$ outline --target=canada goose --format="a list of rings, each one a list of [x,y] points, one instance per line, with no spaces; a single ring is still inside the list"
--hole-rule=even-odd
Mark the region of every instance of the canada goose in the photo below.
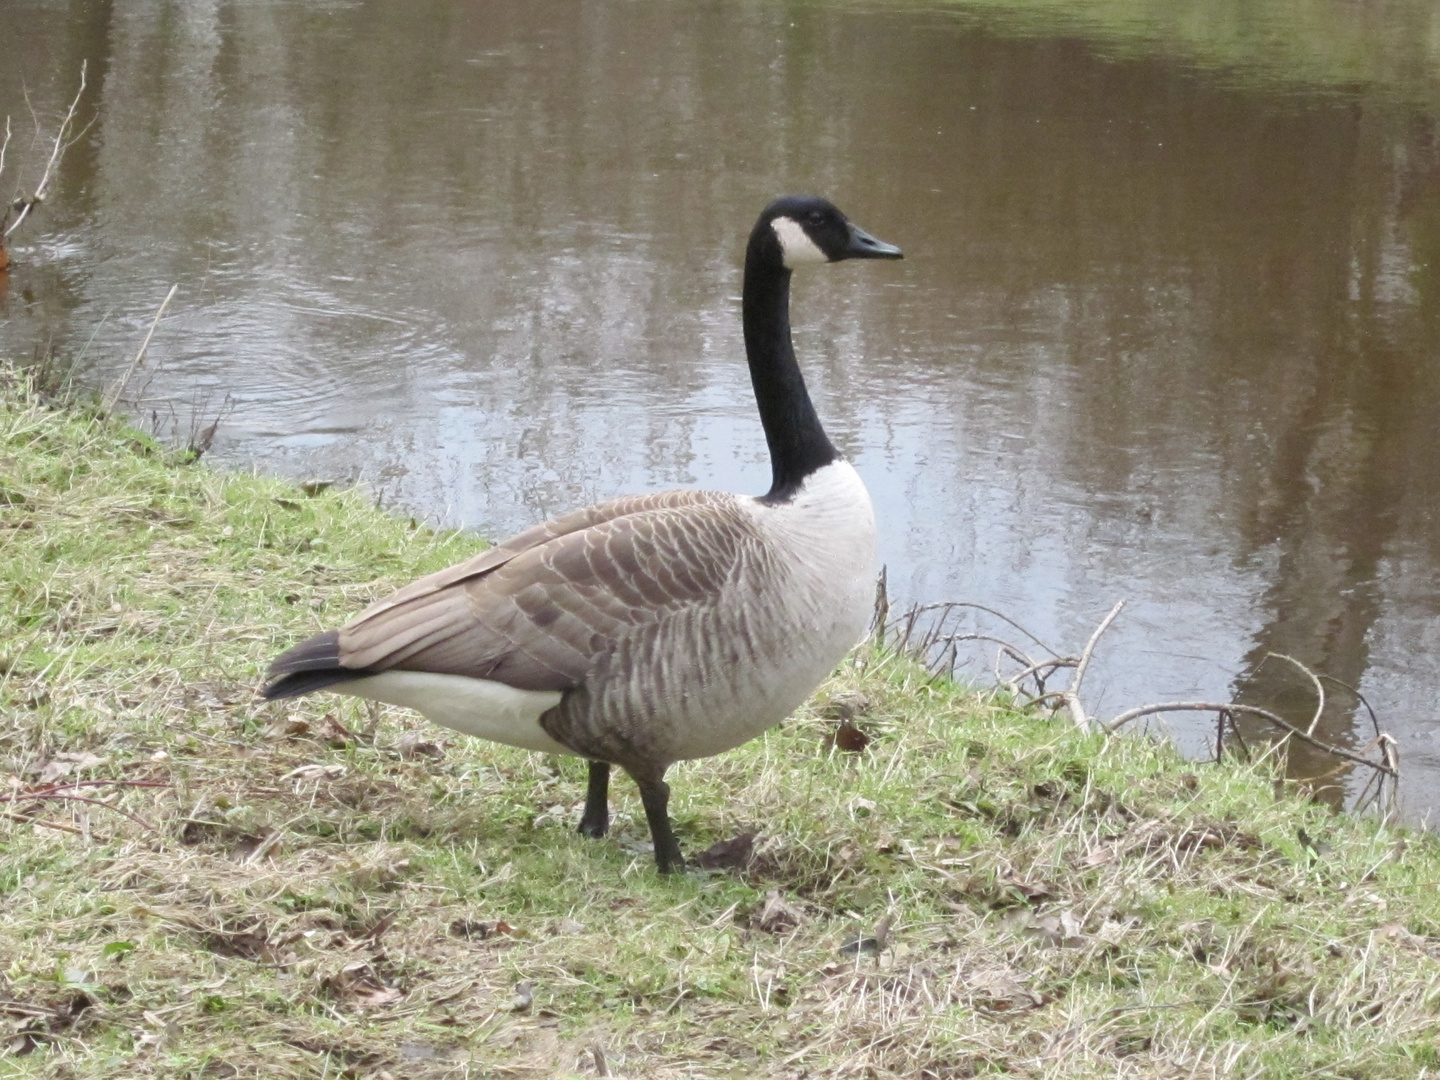
[[[903,257],[901,251],[866,234],[824,198],[787,196],[764,209],[746,249],[742,311],[749,371],[772,462],[773,484],[763,497],[686,490],[618,498],[530,528],[467,561],[420,579],[369,607],[346,626],[317,635],[276,657],[268,671],[264,697],[277,700],[324,689],[417,709],[438,724],[509,745],[590,759],[588,793],[578,831],[593,838],[607,832],[609,766],[620,765],[638,785],[662,874],[684,865],[667,813],[666,769],[675,761],[719,754],[755,737],[790,714],[865,632],[871,609],[877,547],[871,501],[857,473],[829,441],[812,405],[793,351],[788,311],[791,270],[800,264]]]

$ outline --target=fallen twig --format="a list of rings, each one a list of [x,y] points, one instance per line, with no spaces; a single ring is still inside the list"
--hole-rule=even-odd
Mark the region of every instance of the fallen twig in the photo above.
[[[77,835],[83,835],[83,830],[71,825],[47,820],[40,818],[30,817],[10,811],[0,811],[0,816],[19,823],[40,826],[55,829]]]
[[[153,833],[158,832],[153,825],[134,814],[99,799],[64,793],[48,793],[38,794],[26,793],[10,798],[10,803],[37,801],[57,801],[85,803],[100,806],[126,817]]]
[[[153,825],[138,816],[104,801],[72,793],[75,788],[104,786],[152,788],[169,787],[169,783],[158,781],[100,780],[96,779],[49,784],[38,788],[12,791],[4,801],[9,803],[12,808],[22,803],[52,801],[65,802],[77,802],[101,806],[130,819],[152,833],[158,832]],[[71,827],[27,817],[16,813],[12,810],[2,812],[9,818],[35,824],[41,824],[69,831],[77,831]]]

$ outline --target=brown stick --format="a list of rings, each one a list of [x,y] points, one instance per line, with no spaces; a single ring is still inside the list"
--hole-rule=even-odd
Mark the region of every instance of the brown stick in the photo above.
[[[53,801],[76,802],[97,805],[128,818],[152,833],[157,833],[155,827],[141,818],[127,811],[98,799],[71,794],[55,793],[26,793],[13,796],[9,801],[13,804],[35,801]]]
[[[154,332],[165,311],[178,288],[178,283],[172,285],[156,313],[139,350],[121,378],[106,397],[104,407],[107,413],[113,410],[121,395],[143,360]]]
[[[50,828],[70,833],[76,835],[84,835],[82,830],[70,825],[38,818],[33,818],[8,811],[0,811],[0,816],[16,822]]]

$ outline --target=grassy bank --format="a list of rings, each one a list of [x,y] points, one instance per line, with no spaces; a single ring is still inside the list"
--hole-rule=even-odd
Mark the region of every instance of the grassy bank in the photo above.
[[[1272,90],[1285,87],[1342,90],[1376,90],[1422,107],[1435,108],[1440,87],[1435,78],[1440,47],[1436,7],[1424,0],[1391,0],[1359,5],[1339,0],[1029,0],[946,0],[946,8],[980,15],[997,28],[1023,34],[1080,35],[1111,55],[1153,59],[1157,52],[1203,71],[1215,72],[1232,85]]]
[[[644,816],[629,782],[617,782],[615,832],[598,843],[573,834],[585,788],[581,764],[463,740],[403,712],[323,698],[270,707],[253,696],[263,662],[278,649],[406,579],[474,551],[473,538],[437,534],[377,511],[358,493],[316,491],[187,464],[130,431],[29,400],[13,380],[0,385],[0,779],[0,1077],[448,1076],[809,1077],[1417,1077],[1440,1070],[1440,852],[1433,840],[1276,797],[1270,779],[1237,766],[1194,766],[1146,739],[1089,737],[949,684],[928,684],[907,661],[860,649],[791,723],[734,753],[675,769],[673,815],[688,852],[756,832],[746,865],[660,880],[644,847]],[[852,711],[873,741],[858,754],[830,746],[836,711]]]

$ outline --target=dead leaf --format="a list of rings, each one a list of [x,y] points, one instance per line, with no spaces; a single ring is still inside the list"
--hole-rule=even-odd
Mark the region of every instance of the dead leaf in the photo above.
[[[753,857],[756,834],[752,832],[743,832],[730,839],[719,841],[693,857],[691,861],[697,867],[703,869],[742,869],[749,865]]]
[[[1007,875],[1001,879],[1001,883],[1006,887],[1018,893],[1028,902],[1033,905],[1037,905],[1054,897],[1054,892],[1048,884],[1040,882],[1023,881]]]
[[[292,714],[287,717],[275,720],[265,729],[264,734],[267,738],[276,739],[294,739],[306,737],[309,733],[310,727],[309,721],[299,714]]]
[[[56,754],[39,769],[37,779],[40,784],[45,785],[55,783],[77,773],[83,772],[108,763],[108,759],[89,752],[62,752]]]
[[[1081,947],[1085,942],[1082,924],[1072,911],[1067,909],[1055,914],[1032,919],[1023,929],[1028,935],[1041,940],[1049,945],[1067,948]]]
[[[357,736],[338,721],[334,713],[327,713],[320,721],[319,729],[315,732],[315,737],[333,749],[345,749],[359,741]]]
[[[313,763],[298,767],[283,775],[281,779],[296,779],[306,781],[332,780],[341,777],[348,771],[347,766],[340,764],[325,764]]]
[[[396,742],[395,749],[402,759],[409,760],[424,758],[441,759],[445,753],[436,743],[428,740],[422,729],[412,729],[403,733]]]
[[[37,1030],[32,1030],[28,1025],[26,1030],[21,1031],[6,1043],[5,1051],[9,1056],[20,1057],[30,1054],[36,1049],[45,1045],[42,1034]]]
[[[847,720],[842,720],[838,725],[833,737],[834,746],[843,752],[858,754],[866,749],[872,740],[868,734]]]
[[[151,1025],[151,1029],[142,1029],[141,1037],[136,1040],[136,1049],[147,1046],[161,1049],[173,1043],[179,1034],[179,1027],[176,1020],[167,1018],[153,1011],[145,1010],[142,1014],[146,1022]]]
[[[498,935],[509,935],[514,933],[514,928],[502,920],[483,921],[464,919],[456,919],[450,924],[449,931],[453,936],[476,939],[483,939]]]
[[[57,760],[52,760],[41,768],[37,779],[40,784],[51,784],[67,777],[74,771],[74,763]]]
[[[1373,932],[1375,936],[1392,940],[1397,944],[1409,948],[1423,950],[1426,939],[1413,933],[1402,922],[1390,922],[1377,927]]]
[[[391,987],[381,987],[373,990],[365,990],[355,994],[354,1000],[357,1007],[379,1007],[392,1004],[404,998],[403,992],[397,988]]]
[[[862,859],[863,853],[857,845],[847,842],[841,846],[835,854],[836,861],[843,865],[850,865]]]
[[[769,890],[759,910],[751,917],[751,927],[772,934],[784,933],[808,921],[802,910],[784,900],[780,890]]]
[[[857,796],[849,801],[849,813],[852,818],[869,816],[876,810],[877,805],[874,801],[863,797]]]
[[[1038,1007],[1044,1003],[1043,998],[1026,987],[1018,974],[1007,968],[989,968],[966,974],[965,985],[977,998],[976,1004],[990,1011],[997,1012],[1025,1010]]]
[[[377,1008],[394,1004],[404,998],[404,992],[400,988],[388,985],[370,961],[362,960],[347,964],[336,974],[322,980],[321,987],[332,996],[348,1001],[357,1008]]]

